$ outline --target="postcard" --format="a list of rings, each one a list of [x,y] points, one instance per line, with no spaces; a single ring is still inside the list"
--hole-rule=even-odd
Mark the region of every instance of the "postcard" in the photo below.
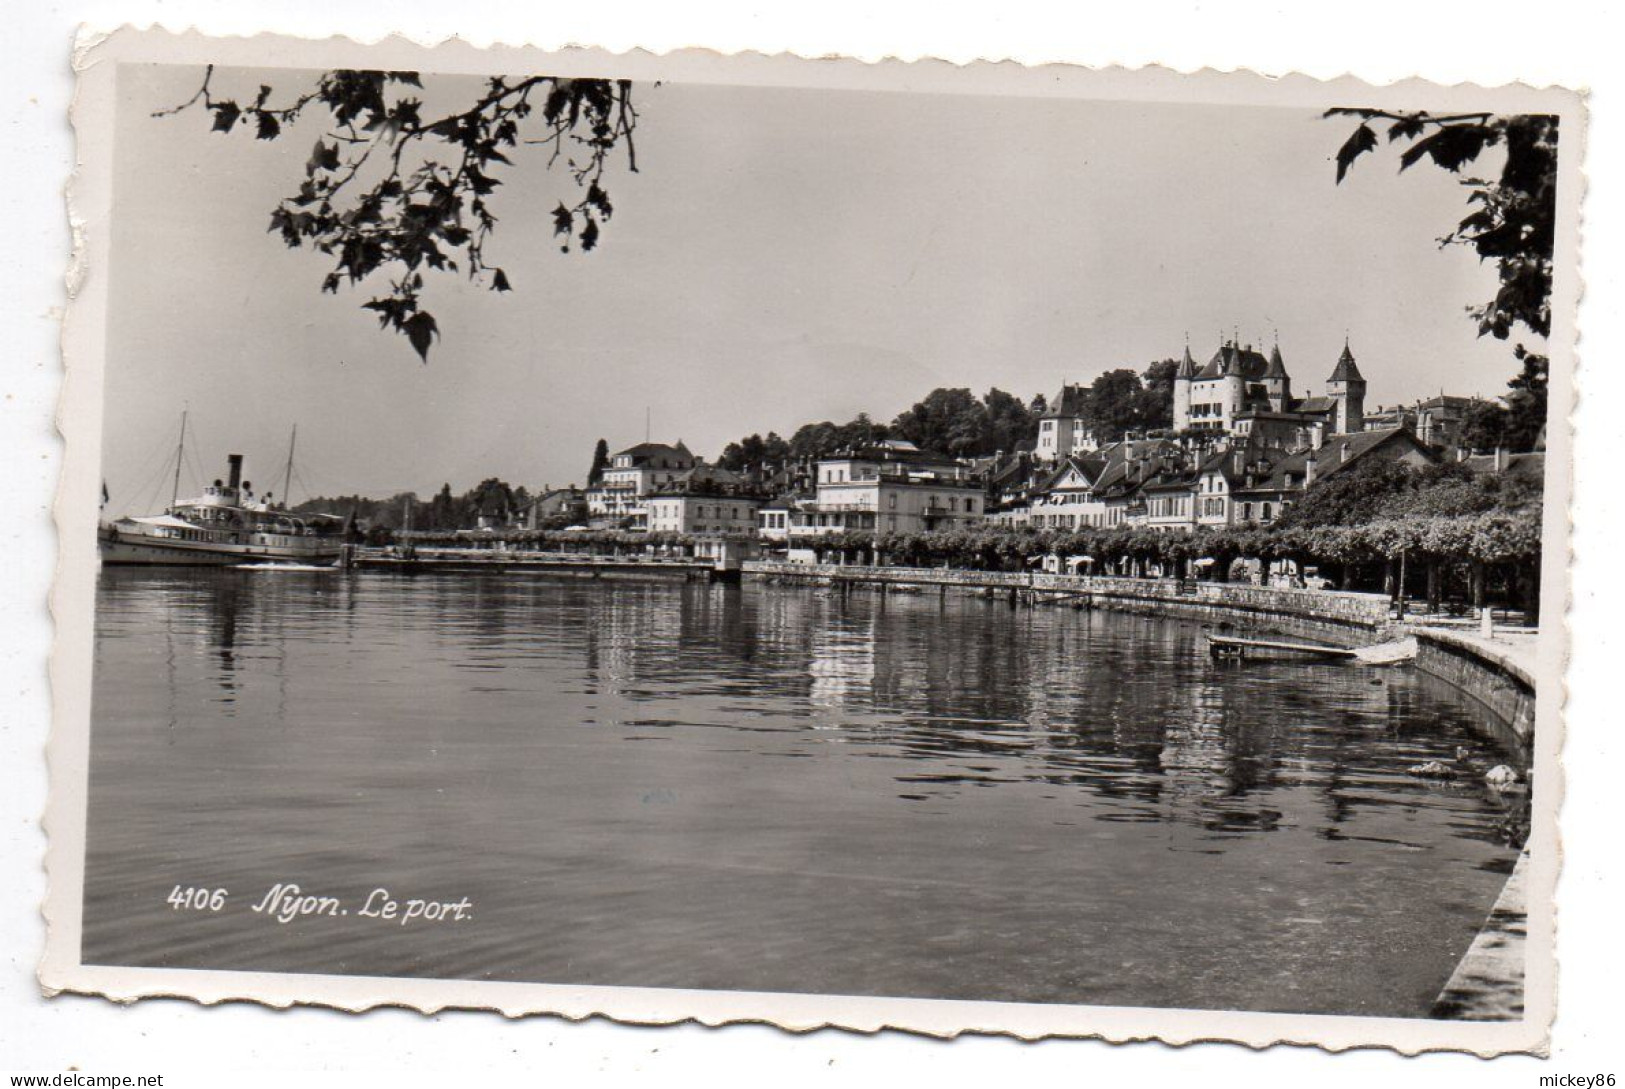
[[[1553,1018],[1553,896],[1558,850],[1583,100],[1567,90],[1070,67],[640,53],[121,31],[80,40],[63,436],[44,988],[50,993],[609,1017],[615,1020],[1108,1038],[1540,1053]]]

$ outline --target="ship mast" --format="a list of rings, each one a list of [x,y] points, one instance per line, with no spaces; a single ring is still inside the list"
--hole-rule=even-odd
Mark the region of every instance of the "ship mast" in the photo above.
[[[297,424],[295,424],[292,431],[285,473],[282,505],[284,510],[291,510],[291,476],[293,468],[294,451],[297,432]]]
[[[184,455],[184,446],[187,422],[187,410],[183,409],[179,438],[176,456],[176,465],[173,479],[171,509],[178,503],[178,494],[181,471]]]

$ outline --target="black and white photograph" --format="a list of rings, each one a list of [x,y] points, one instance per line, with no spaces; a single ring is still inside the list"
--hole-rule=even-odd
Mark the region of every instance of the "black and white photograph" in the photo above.
[[[88,51],[76,121],[86,167],[70,197],[91,259],[69,323],[53,754],[49,987],[72,992],[537,1012],[875,1028],[1523,1051],[1540,1048],[1552,1016],[1552,929],[1567,562],[1581,100],[1569,91],[1134,71],[421,48],[121,32]]]

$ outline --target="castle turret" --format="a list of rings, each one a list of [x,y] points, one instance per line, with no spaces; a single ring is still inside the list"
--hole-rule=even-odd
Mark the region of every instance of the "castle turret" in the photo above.
[[[1239,341],[1233,341],[1222,349],[1224,359],[1223,376],[1223,397],[1225,405],[1224,427],[1228,429],[1233,426],[1234,419],[1242,413],[1246,406],[1246,376],[1243,366],[1243,353]]]
[[[1328,381],[1328,394],[1336,403],[1333,431],[1337,434],[1346,434],[1362,431],[1364,427],[1364,398],[1366,390],[1366,383],[1357,366],[1346,337],[1344,348]]]
[[[1185,431],[1191,427],[1191,394],[1192,382],[1198,372],[1187,342],[1173,382],[1173,395],[1172,418],[1175,431]]]
[[[1291,404],[1290,378],[1285,368],[1277,340],[1270,355],[1268,366],[1262,380],[1273,412],[1287,412]]]

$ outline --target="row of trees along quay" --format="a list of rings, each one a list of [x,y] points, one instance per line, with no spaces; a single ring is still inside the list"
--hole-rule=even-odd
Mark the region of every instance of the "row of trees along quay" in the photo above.
[[[1377,519],[1360,525],[1277,525],[1167,532],[1144,527],[1068,530],[989,524],[966,529],[909,534],[846,531],[805,540],[820,562],[1004,572],[1028,571],[1046,556],[1089,557],[1093,573],[1138,577],[1191,577],[1226,582],[1245,578],[1245,561],[1292,560],[1301,567],[1315,566],[1341,589],[1381,592],[1426,604],[1436,612],[1453,606],[1480,608],[1498,603],[1520,609],[1531,624],[1538,618],[1541,531],[1539,515],[1524,511],[1490,510],[1467,516],[1415,516]],[[508,531],[475,539],[464,533],[433,531],[411,533],[414,546],[464,549],[475,546],[588,556],[695,556],[699,539],[685,534],[606,530],[583,531]],[[392,535],[373,539],[373,544],[400,544]]]
[[[1400,601],[1424,603],[1434,612],[1499,605],[1521,610],[1530,624],[1538,619],[1542,532],[1540,482],[1510,475],[1475,474],[1454,463],[1418,469],[1399,463],[1371,462],[1327,482],[1272,524],[1171,531],[1142,526],[1066,529],[988,523],[946,531],[907,533],[847,531],[798,539],[821,562],[1008,572],[1028,571],[1048,556],[1087,559],[1088,572],[1136,577],[1180,577],[1230,581],[1251,578],[1250,562],[1292,561],[1300,571],[1312,566],[1339,589],[1386,593]],[[467,548],[476,541],[488,547],[606,556],[693,556],[700,540],[686,534],[576,529],[501,532],[472,538],[466,533],[435,531],[411,534],[414,545]],[[395,544],[396,534],[374,531],[371,544]]]

